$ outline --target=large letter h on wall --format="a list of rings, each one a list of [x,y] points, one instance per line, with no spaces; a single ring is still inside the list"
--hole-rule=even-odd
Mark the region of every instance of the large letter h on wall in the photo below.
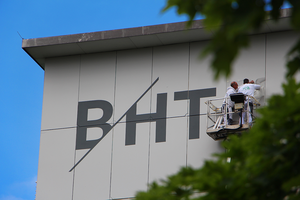
[[[165,142],[166,140],[166,123],[167,101],[167,93],[160,93],[162,94],[157,94],[157,102],[156,113],[142,114],[137,115],[137,104],[134,104],[128,111],[126,115],[126,132],[125,145],[134,145],[136,142],[136,125],[137,123],[150,122],[155,121],[156,123],[156,142]]]

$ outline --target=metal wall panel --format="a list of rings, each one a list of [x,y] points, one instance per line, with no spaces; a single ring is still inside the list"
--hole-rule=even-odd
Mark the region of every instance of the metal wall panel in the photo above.
[[[117,51],[117,62],[116,83],[116,87],[115,91],[116,95],[115,110],[115,121],[117,121],[134,103],[145,91],[151,84],[152,57],[152,48],[147,48],[143,49],[122,51]],[[150,113],[150,97],[151,93],[150,91],[137,103],[137,114]],[[124,118],[120,121],[126,121],[126,118]]]
[[[149,123],[147,122],[145,123],[138,123],[136,126],[136,132],[137,132],[135,145],[129,145],[125,146],[125,137],[126,123],[120,123],[115,127],[114,132],[113,161],[112,162],[112,171],[111,198],[117,198],[134,197],[137,190],[147,190],[148,168],[149,140]]]
[[[82,199],[108,199],[110,196],[111,170],[112,138],[113,130],[111,130],[80,163],[75,169],[74,184],[74,193],[73,200]],[[108,53],[90,54],[81,56],[80,67],[80,77],[79,100],[80,102],[89,101],[97,101],[99,100],[108,102],[113,107],[114,103],[115,85],[116,52],[110,52]],[[103,137],[103,130],[99,127],[91,127],[87,129],[87,133],[86,140],[95,140]],[[91,109],[88,109],[88,120],[97,120],[107,114],[101,108],[95,108]],[[85,149],[80,149],[76,150],[76,163],[88,152],[89,148]],[[105,123],[109,123],[111,127],[113,123],[113,110],[111,116]]]
[[[189,57],[189,43],[184,44],[172,45],[153,48],[153,80],[157,77],[159,77],[159,81],[153,89],[152,95],[151,112],[155,112],[158,106],[157,99],[157,94],[165,94],[167,98],[166,111],[166,125],[165,140],[157,141],[157,137],[161,134],[157,132],[156,128],[162,120],[158,120],[151,123],[151,132],[149,166],[149,183],[156,180],[176,172],[181,167],[186,165],[186,151],[187,129],[187,120],[186,116],[188,112],[188,100],[175,100],[175,92],[188,91],[188,79]]]
[[[285,83],[285,76],[287,71],[285,65],[287,60],[286,56],[288,52],[296,42],[299,37],[298,33],[292,32],[281,32],[277,33],[267,34],[267,39],[266,46],[267,44],[266,65],[266,94],[267,98],[274,94],[280,94],[283,92],[281,86],[284,81]]]
[[[202,115],[201,117],[200,115],[200,139],[189,140],[188,143],[188,148],[187,150],[188,154],[187,161],[187,165],[195,168],[199,168],[200,167],[204,164],[205,160],[211,159],[213,153],[219,153],[225,150],[220,146],[220,141],[215,141],[210,137],[206,134],[206,122],[207,118],[206,115]]]
[[[186,166],[186,154],[187,132],[187,117],[178,117],[176,118],[168,118],[166,125],[167,125],[166,130],[167,130],[166,135],[166,142],[161,142],[157,143],[155,142],[156,128],[156,123],[151,123],[150,149],[149,168],[149,183],[160,180],[160,179],[165,178],[169,175],[176,173],[180,168]]]
[[[201,59],[200,56],[205,47],[209,44],[206,40],[202,42],[198,42],[192,43],[190,45],[190,59],[189,84],[190,90],[209,88],[217,88],[216,93],[216,98],[223,97],[224,97],[226,90],[226,80],[224,77],[220,77],[220,79],[216,80],[214,78],[214,71],[211,69],[210,64],[212,57],[210,56]],[[203,111],[202,108],[203,103],[201,103],[201,112],[199,113],[206,113],[206,109],[205,107]],[[201,102],[205,102],[202,99],[201,100]]]
[[[206,133],[207,118],[206,116],[207,108],[205,103],[208,99],[223,98],[225,94],[226,90],[226,82],[225,78],[221,78],[218,80],[214,80],[214,73],[210,66],[210,56],[204,59],[200,59],[201,53],[208,43],[209,42],[203,41],[205,42],[196,42],[190,44],[190,59],[189,82],[190,90],[206,89],[211,88],[211,89],[215,88],[216,92],[215,96],[205,97],[200,98],[200,108],[199,112],[201,115],[198,120],[199,120],[199,139],[188,140],[187,155],[187,165],[194,167],[201,167],[205,159],[211,158],[211,154],[222,151],[220,144],[209,137]],[[191,119],[196,118],[196,116],[190,116]],[[190,123],[190,119],[188,122]]]
[[[249,47],[241,51],[238,57],[233,66],[232,74],[227,80],[227,86],[229,86],[231,81],[237,81],[240,87],[242,85],[245,78],[249,78],[249,81],[254,80],[255,82],[259,80],[264,82],[259,83],[262,86],[260,91],[261,93],[261,103],[264,104],[265,88],[266,66],[266,37],[263,33],[262,35],[255,35],[250,37],[250,43]]]
[[[72,200],[73,180],[73,172],[69,172],[69,170],[74,164],[74,159],[75,157],[74,152],[75,146],[76,128],[71,128],[69,129],[61,129],[46,131],[42,131],[40,141],[39,162],[36,199],[40,200],[67,199]]]
[[[110,192],[111,166],[112,142],[112,133],[110,133],[86,156],[74,170],[74,187],[73,200],[90,199],[109,199]],[[83,157],[87,150],[76,150],[76,163]],[[68,169],[70,170],[72,166]]]
[[[42,121],[41,130],[71,127],[75,127],[77,119],[78,90],[79,82],[79,76],[80,56],[68,56],[70,57],[48,58],[45,69],[44,90],[43,102]]]
[[[153,81],[159,76],[159,80],[153,89],[152,101],[151,108],[153,113],[156,109],[156,94],[161,93],[167,93],[167,117],[185,116],[187,113],[187,101],[174,101],[174,92],[180,91],[184,91],[188,90],[188,75],[189,53],[189,46],[188,42],[183,44],[173,45],[158,47],[153,47]]]
[[[133,197],[137,189],[146,189],[147,183],[149,136],[149,122],[140,123],[139,117],[138,116],[144,114],[148,115],[147,119],[150,120],[150,104],[151,90],[148,91],[136,105],[136,110],[133,111],[131,116],[137,116],[132,118],[127,115],[114,127],[113,146],[112,175],[111,194],[112,198],[129,197]],[[152,56],[152,48],[145,48],[145,49],[122,51],[117,52],[116,90],[115,91],[116,97],[114,109],[115,109],[115,122],[136,102],[151,84]],[[131,124],[129,130],[125,129]],[[127,124],[129,120],[133,122]]]
[[[79,97],[79,101],[103,100],[109,101],[112,105],[114,101],[115,78],[116,56],[116,52],[109,52],[107,53],[91,54],[83,55],[81,56],[80,67],[80,80]]]

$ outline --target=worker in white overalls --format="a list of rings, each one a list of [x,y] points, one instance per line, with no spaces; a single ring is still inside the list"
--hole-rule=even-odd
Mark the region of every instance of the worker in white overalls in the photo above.
[[[228,87],[224,98],[223,105],[225,105],[226,101],[226,97],[227,99],[228,97],[227,102],[227,112],[230,114],[224,115],[224,121],[227,116],[227,123],[228,125],[232,125],[233,123],[233,118],[232,120],[233,113],[232,113],[234,106],[234,102],[229,98],[230,94],[233,94],[237,92],[238,86],[237,82],[233,81],[229,87]],[[225,108],[225,106],[222,107]]]
[[[238,92],[243,93],[245,95],[252,96],[253,98],[255,90],[259,90],[261,86],[253,83],[255,82],[253,81],[249,82],[249,79],[245,78],[243,82],[244,83],[241,87],[240,85]],[[248,112],[248,122],[251,126],[252,122],[253,106],[253,102],[251,98],[247,97],[244,106],[244,110],[247,110]],[[246,123],[245,122],[245,118],[246,114],[244,111],[242,114],[242,124]],[[248,101],[249,103],[249,107],[251,108],[248,108]]]

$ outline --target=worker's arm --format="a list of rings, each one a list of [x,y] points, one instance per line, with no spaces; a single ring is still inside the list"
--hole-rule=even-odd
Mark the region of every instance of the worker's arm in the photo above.
[[[260,90],[261,86],[256,84],[253,84],[253,85],[256,90]]]

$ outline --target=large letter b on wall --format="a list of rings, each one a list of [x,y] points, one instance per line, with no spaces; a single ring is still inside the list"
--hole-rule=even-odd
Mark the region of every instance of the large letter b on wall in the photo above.
[[[94,147],[98,142],[102,138],[111,130],[112,126],[106,122],[111,118],[113,111],[112,105],[108,102],[103,100],[97,100],[93,101],[79,102],[78,107],[77,128],[76,145],[76,149],[89,149]],[[94,140],[87,140],[87,132],[88,128],[96,128],[94,127],[101,128],[103,132],[103,133],[102,137],[98,139]],[[91,109],[96,109],[94,108],[102,109],[103,113],[102,117],[98,119],[94,120],[89,120],[88,117],[88,110]]]

